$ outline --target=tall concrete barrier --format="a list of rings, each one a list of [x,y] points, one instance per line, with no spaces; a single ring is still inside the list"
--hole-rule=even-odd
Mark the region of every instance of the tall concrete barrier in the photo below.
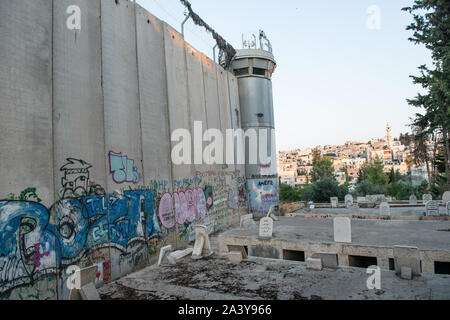
[[[73,269],[96,265],[98,269],[95,282],[98,286],[149,265],[163,245],[172,244],[174,248],[184,248],[195,236],[193,225],[199,223],[207,225],[209,232],[221,230],[246,211],[245,177],[244,166],[199,163],[178,165],[172,162],[171,152],[177,143],[170,140],[175,129],[184,129],[193,134],[194,121],[201,121],[204,130],[214,128],[225,134],[226,129],[240,128],[237,79],[183,40],[183,36],[132,1],[96,0],[1,0],[0,8],[0,172],[2,179],[0,186],[0,299],[68,299]],[[67,28],[67,21],[71,16],[69,5],[81,8],[80,29]],[[194,140],[192,135],[190,160],[194,160]]]
[[[1,122],[0,131],[0,172],[2,181],[0,185],[0,198],[9,198],[11,193],[18,197],[26,188],[38,188],[41,200],[48,204],[52,203],[54,199],[53,166],[52,111],[52,0],[27,0],[21,1],[5,0],[0,2],[0,115]]]

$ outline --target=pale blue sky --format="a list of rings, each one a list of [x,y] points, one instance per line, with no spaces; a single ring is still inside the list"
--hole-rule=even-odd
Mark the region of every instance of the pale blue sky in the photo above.
[[[430,55],[424,47],[415,45],[407,40],[412,32],[404,30],[412,20],[409,13],[401,11],[402,7],[412,4],[413,0],[309,0],[230,0],[226,1],[206,0],[190,0],[194,10],[211,26],[237,49],[242,47],[242,33],[250,40],[252,32],[257,35],[259,29],[263,29],[271,40],[278,65],[273,78],[274,104],[278,150],[313,147],[317,145],[342,144],[349,140],[364,141],[385,136],[386,123],[390,122],[394,137],[408,130],[409,118],[419,110],[408,105],[405,99],[414,97],[420,88],[412,84],[409,74],[416,74],[418,65],[430,62]],[[179,30],[184,10],[179,0],[136,0],[146,9]],[[211,57],[214,40],[200,28],[189,21],[185,28],[185,39],[195,47]],[[367,7],[377,5],[381,11],[381,27],[378,31],[369,29],[366,24],[368,18]]]

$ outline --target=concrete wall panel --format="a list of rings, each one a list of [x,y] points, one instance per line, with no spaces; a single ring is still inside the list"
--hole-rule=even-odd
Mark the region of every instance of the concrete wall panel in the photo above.
[[[164,23],[165,46],[167,78],[167,87],[171,136],[176,129],[185,129],[191,132],[191,123],[189,105],[189,97],[187,81],[186,61],[184,41],[181,35],[171,27]],[[193,166],[188,164],[177,165],[173,163],[173,169],[174,189],[176,190],[180,188],[193,186],[190,182],[184,180],[193,176]],[[172,142],[172,147],[177,144]],[[190,158],[192,162],[192,155]]]
[[[147,185],[154,181],[158,183],[157,189],[161,192],[172,190],[171,176],[170,155],[170,134],[168,124],[168,113],[167,86],[165,62],[164,49],[164,38],[163,23],[155,17],[142,8],[138,6],[137,15],[138,61],[139,69],[139,86],[142,120],[141,118],[142,136],[143,142],[142,146],[143,150],[143,159]]]
[[[146,184],[155,190],[155,198],[156,210],[158,209],[162,198],[167,193],[172,194],[173,190],[172,176],[170,135],[167,93],[167,83],[165,61],[164,34],[163,23],[144,9],[138,6],[137,13],[137,33],[140,101],[141,107],[141,118],[143,158],[144,170],[146,177]],[[161,223],[162,237],[148,238],[148,251],[151,256],[157,255],[160,248],[168,244],[176,245],[176,233],[172,230],[167,230]],[[160,206],[164,207],[164,203]]]
[[[120,189],[125,189],[129,186],[136,188],[140,185],[145,185],[145,179],[142,162],[141,131],[141,123],[136,46],[136,39],[135,8],[134,3],[122,0],[116,4],[115,0],[103,0],[101,4],[102,20],[102,46],[105,120],[106,156],[108,175],[108,193]],[[140,247],[125,256],[122,250],[111,249],[111,270],[113,280],[140,267],[140,257],[145,254],[144,248]]]
[[[113,0],[103,0],[101,4],[102,20],[102,46],[105,120],[106,158],[108,176],[107,190],[109,192],[130,186],[134,188],[139,185],[145,185],[145,180],[142,163],[139,93],[136,51],[135,14],[134,4],[129,1],[121,0],[118,4]]]
[[[79,195],[88,190],[90,184],[106,187],[104,119],[102,81],[102,74],[100,0],[62,0],[54,2],[54,42],[53,46],[54,104],[54,150],[55,168],[54,173],[57,198],[70,197],[75,193]],[[81,10],[81,30],[69,30],[66,25],[66,21],[69,15],[65,12],[70,5],[78,5]],[[66,174],[68,169],[87,168],[89,178],[80,182],[75,182],[79,175]],[[75,188],[70,183],[77,183]]]
[[[203,54],[188,44],[186,44],[186,54],[187,68],[189,99],[191,118],[191,128],[194,128],[194,122],[201,122],[202,126],[202,130],[200,134],[195,137],[194,134],[194,129],[192,129],[193,151],[193,158],[194,156],[195,146],[201,143],[202,147],[201,158],[202,159],[201,164],[195,163],[195,157],[194,160],[194,164],[195,172],[203,172],[208,170],[211,168],[203,162],[203,152],[205,145],[203,141],[203,134],[208,128],[205,99],[205,95],[202,66],[202,60],[206,58]]]
[[[10,192],[17,196],[25,189],[30,187],[37,188],[37,193],[46,204],[51,204],[53,200],[53,157],[52,132],[52,0],[1,0],[0,5],[0,110],[1,119],[0,132],[0,175],[2,179],[0,186],[0,199],[7,198]]]

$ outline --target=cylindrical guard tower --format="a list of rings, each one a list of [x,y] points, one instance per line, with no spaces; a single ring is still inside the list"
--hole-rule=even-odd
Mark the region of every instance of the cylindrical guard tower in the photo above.
[[[249,197],[249,210],[256,217],[266,216],[272,206],[275,210],[275,214],[279,214],[278,180],[276,150],[274,128],[274,118],[272,88],[271,78],[276,66],[271,46],[263,31],[260,31],[260,49],[256,48],[256,40],[248,46],[247,41],[243,43],[249,47],[238,51],[232,61],[232,69],[238,81],[241,121],[242,127],[246,134],[245,147],[246,174]],[[267,50],[264,49],[263,41],[266,41]]]

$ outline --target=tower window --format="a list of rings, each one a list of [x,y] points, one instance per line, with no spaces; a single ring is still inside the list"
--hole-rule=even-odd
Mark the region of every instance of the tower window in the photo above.
[[[239,76],[248,75],[249,73],[249,68],[247,67],[248,68],[244,68],[236,69],[234,72],[235,76]]]
[[[265,76],[265,74],[266,70],[261,68],[257,68],[253,67],[253,73],[254,75]]]

